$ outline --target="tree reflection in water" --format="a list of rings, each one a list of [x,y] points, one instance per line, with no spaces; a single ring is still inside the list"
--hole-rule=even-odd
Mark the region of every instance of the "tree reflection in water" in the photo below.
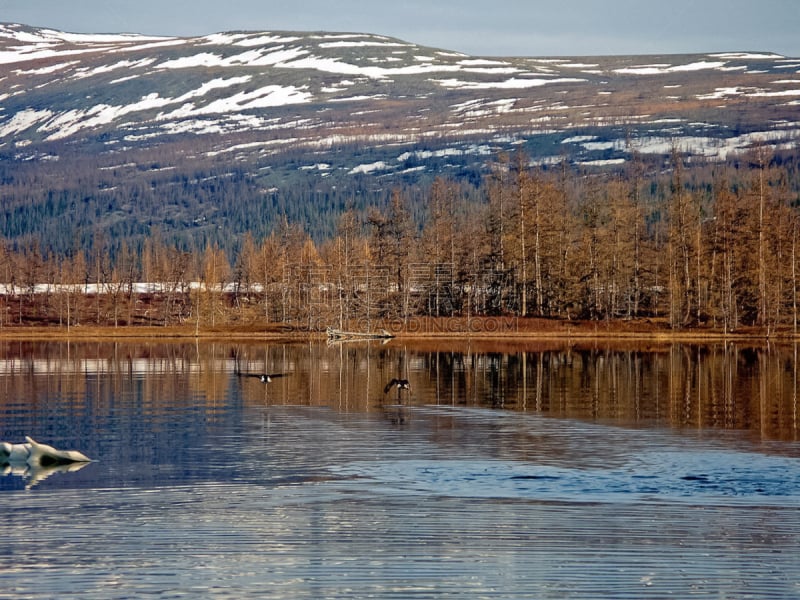
[[[44,402],[54,394],[66,395],[75,412],[113,410],[114,398],[137,395],[143,416],[166,414],[182,406],[204,409],[211,419],[217,406],[230,402],[325,406],[344,411],[374,411],[399,402],[394,392],[384,393],[385,384],[395,378],[409,379],[412,390],[401,390],[403,405],[457,405],[539,413],[555,417],[598,421],[619,425],[747,431],[756,440],[798,440],[798,344],[752,346],[730,343],[706,344],[592,344],[460,341],[411,343],[394,340],[390,343],[362,342],[354,344],[295,343],[91,342],[3,342],[0,346],[1,407],[9,410],[18,402]],[[238,378],[239,373],[291,373],[265,385],[256,378]],[[409,417],[396,418],[399,424]]]

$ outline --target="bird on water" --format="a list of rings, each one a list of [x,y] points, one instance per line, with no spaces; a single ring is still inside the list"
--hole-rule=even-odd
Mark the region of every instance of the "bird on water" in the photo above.
[[[283,373],[265,374],[247,373],[243,373],[239,372],[238,375],[241,377],[250,377],[257,378],[263,383],[267,384],[272,383],[273,379],[286,376],[287,375]]]
[[[384,394],[388,393],[392,388],[396,386],[399,394],[399,390],[406,390],[410,391],[411,389],[409,381],[406,379],[402,379],[392,378],[387,384],[384,389]]]

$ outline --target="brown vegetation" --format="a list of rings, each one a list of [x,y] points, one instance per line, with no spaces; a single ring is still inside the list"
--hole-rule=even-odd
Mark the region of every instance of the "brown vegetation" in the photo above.
[[[396,190],[386,209],[349,210],[341,217],[336,237],[315,244],[300,225],[286,222],[261,241],[246,233],[232,258],[212,244],[200,252],[187,252],[154,235],[137,251],[124,246],[112,257],[100,250],[63,257],[43,256],[37,244],[21,249],[5,243],[0,251],[0,328],[60,327],[74,335],[87,327],[142,328],[201,336],[226,332],[262,335],[317,335],[330,326],[345,330],[372,331],[383,328],[402,335],[508,336],[519,335],[664,335],[668,332],[775,335],[798,333],[798,247],[800,226],[790,174],[763,148],[757,148],[735,166],[687,168],[675,150],[669,174],[646,178],[635,159],[624,174],[589,176],[563,167],[546,171],[530,167],[525,155],[501,156],[482,186],[486,203],[465,212],[459,184],[438,178],[428,191],[426,216],[414,219],[402,190]]]

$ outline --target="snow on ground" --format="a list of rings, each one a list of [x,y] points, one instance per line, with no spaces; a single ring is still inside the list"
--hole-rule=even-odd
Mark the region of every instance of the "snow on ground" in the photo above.
[[[410,151],[401,154],[395,159],[399,162],[404,163],[410,159],[423,160],[434,158],[443,158],[451,156],[461,156],[470,154],[485,155],[491,154],[494,150],[490,147],[485,145],[478,145],[472,144],[463,148],[457,148],[451,147],[433,151],[422,150]]]
[[[627,160],[624,158],[618,158],[616,159],[605,159],[595,160],[579,161],[578,165],[579,164],[586,166],[594,166],[598,167],[609,166],[624,164]]]
[[[458,64],[467,67],[490,67],[488,66],[497,67],[505,67],[511,65],[507,62],[498,60],[478,58],[474,59],[470,58],[471,59],[464,59],[460,60]]]
[[[161,41],[171,39],[175,39],[168,36],[149,36],[138,34],[87,34],[63,32],[55,30],[44,29],[40,31],[45,40],[53,39],[71,43],[82,43],[103,44],[119,42],[129,43],[147,41]]]
[[[681,72],[685,72],[709,69],[718,69],[724,67],[727,63],[718,61],[700,61],[682,65],[672,65],[667,63],[663,63],[644,65],[614,69],[613,72],[620,74],[641,75],[654,75]]]
[[[157,69],[176,69],[222,67],[241,66],[271,66],[294,60],[308,53],[308,50],[298,47],[267,50],[261,49],[250,50],[230,57],[223,57],[217,54],[205,52],[165,61],[157,65]]]
[[[333,58],[310,56],[305,58],[281,63],[275,66],[285,68],[314,70],[337,74],[363,76],[373,79],[385,79],[393,76],[417,74],[445,71],[457,71],[461,68],[457,65],[444,65],[422,64],[397,67],[361,66],[349,63]]]
[[[402,75],[429,75],[430,81],[444,88],[458,90],[519,90],[555,84],[586,82],[584,78],[560,77],[559,69],[571,69],[567,74],[579,75],[600,65],[560,59],[531,59],[525,63],[433,51],[424,56],[415,45],[369,34],[330,34],[299,37],[272,33],[220,33],[198,38],[170,38],[129,35],[97,35],[67,34],[50,30],[17,31],[13,26],[0,25],[0,39],[10,39],[12,45],[0,50],[0,64],[14,64],[36,59],[57,59],[55,64],[16,69],[15,74],[47,75],[66,71],[75,79],[122,70],[126,76],[113,80],[118,83],[137,77],[136,69],[200,69],[241,66],[272,66],[283,69],[306,69],[338,74],[339,78],[325,76],[324,93],[341,94],[356,81],[383,80]],[[0,137],[14,135],[33,127],[57,140],[82,130],[110,123],[134,112],[154,111],[151,123],[166,131],[229,132],[243,126],[253,129],[294,128],[299,125],[273,121],[242,111],[309,102],[314,98],[306,86],[263,85],[252,90],[252,76],[215,78],[173,99],[153,92],[127,105],[102,104],[59,112],[30,108],[4,118],[0,107]],[[557,103],[516,109],[518,98],[478,99],[451,105],[455,123],[445,123],[428,132],[412,131],[382,135],[366,133],[344,138],[375,143],[406,143],[445,133],[452,136],[493,135],[500,130],[493,124],[473,121],[501,113],[576,108]],[[748,69],[738,61],[771,61],[784,70],[800,62],[769,53],[730,52],[714,54],[682,64],[662,63],[635,65],[612,70],[623,75],[654,75],[709,70]],[[787,140],[798,132],[784,129],[725,140],[701,136],[668,138],[669,133],[633,141],[642,152],[668,152],[674,142],[708,156],[724,157],[728,152],[748,146],[755,139]],[[79,61],[61,58],[84,53],[112,53],[179,44],[201,46],[191,55],[157,62],[156,58],[110,60],[106,65],[80,68]],[[798,80],[780,79],[771,83],[786,88],[727,86],[694,96],[701,100],[721,100],[733,96],[786,98],[786,105],[800,105]],[[377,64],[364,65],[364,57],[353,62],[341,57],[325,56],[319,49],[362,48],[386,48],[368,59]],[[588,151],[627,150],[623,141],[598,141],[596,137],[576,135],[562,142],[580,144]],[[608,121],[653,122],[648,114],[629,117],[586,116],[586,120],[601,124]],[[387,97],[353,91],[348,98],[328,98],[328,101],[364,101]],[[392,168],[381,161],[355,167],[350,173],[364,173]],[[288,140],[306,145],[335,143],[336,135],[318,141]],[[205,99],[212,91],[232,87],[227,96]],[[467,72],[493,76],[494,81],[472,80]],[[157,135],[144,127],[135,132],[145,138]],[[405,60],[400,66],[388,64]],[[681,87],[671,83],[664,88]]]
[[[558,63],[558,67],[563,68],[579,69],[583,70],[588,69],[595,69],[599,67],[599,64],[595,63],[579,63],[566,62],[562,63]]]
[[[0,52],[0,64],[10,64],[49,58],[69,56],[95,52],[110,52],[122,50],[129,51],[143,44],[163,44],[184,43],[184,40],[160,36],[147,36],[136,34],[76,34],[46,29],[31,31],[21,31],[10,25],[0,24],[0,37],[20,42],[20,46],[10,46]]]
[[[177,39],[168,39],[163,41],[147,43],[129,46],[124,46],[118,47],[108,50],[109,53],[130,52],[176,46],[188,44],[189,40],[182,38]]]
[[[769,91],[761,89],[749,87],[740,87],[736,86],[732,87],[715,88],[715,91],[707,94],[702,94],[695,96],[699,99],[706,100],[722,99],[726,97],[739,95],[747,97],[781,97],[800,96],[800,90],[797,89],[789,90]],[[785,81],[784,83],[798,84],[798,81]]]
[[[292,36],[270,35],[258,34],[258,35],[247,37],[234,42],[234,45],[238,46],[247,47],[277,45],[287,44],[299,41],[303,38]]]
[[[611,150],[619,147],[621,140],[617,140],[615,141],[586,141],[580,144],[587,150],[592,151],[602,151]]]
[[[467,81],[455,79],[432,80],[443,87],[474,90],[477,89],[522,89],[534,87],[538,87],[551,84],[584,82],[586,79],[568,78],[563,78],[543,79],[539,78],[525,79],[512,77],[512,78],[500,81],[489,82],[481,81]]]
[[[749,60],[768,59],[772,60],[785,58],[781,55],[772,53],[760,53],[738,52],[727,52],[723,53],[717,53],[707,55],[713,58],[717,58],[733,60]]]
[[[366,174],[382,170],[386,170],[390,167],[383,161],[378,161],[372,163],[359,165],[350,170],[348,174]]]
[[[41,48],[37,47],[31,48],[26,48],[19,50],[6,50],[0,51],[0,64],[12,64],[29,61],[61,57],[72,56],[105,50],[108,48],[97,48],[61,50],[56,50],[48,48]]]
[[[771,91],[761,91],[752,93],[747,95],[754,97],[777,97],[792,96],[796,96],[800,95],[800,90],[793,90]]]
[[[139,102],[122,106],[99,104],[85,110],[74,109],[60,113],[39,127],[37,131],[51,132],[47,139],[56,140],[68,137],[83,129],[91,128],[110,123],[116,119],[127,114],[161,107],[171,100],[162,98],[155,92],[141,98]]]
[[[588,135],[579,135],[573,136],[562,140],[561,144],[576,143],[581,143],[590,142],[596,140],[598,136]]]
[[[348,102],[363,101],[383,99],[387,98],[386,94],[377,94],[375,95],[364,95],[344,97],[331,98],[327,101],[331,102]],[[342,91],[340,90],[333,90],[336,91]],[[370,112],[376,112],[375,110]],[[360,114],[365,114],[363,113],[357,113]]]
[[[706,94],[702,94],[695,96],[699,99],[704,100],[721,99],[725,97],[744,94],[744,88],[737,86],[731,87],[715,88],[714,92]]]
[[[56,114],[48,110],[27,109],[19,112],[0,126],[0,137],[16,134],[37,125],[40,132],[49,133],[49,140],[63,139],[81,130],[106,124],[131,113],[158,109],[177,104],[183,105],[167,114],[159,113],[156,120],[181,119],[207,114],[237,112],[253,109],[308,102],[312,97],[310,93],[294,86],[267,85],[254,90],[238,92],[227,97],[214,100],[203,106],[196,106],[191,100],[204,96],[214,90],[245,84],[251,80],[250,75],[227,78],[217,78],[204,83],[199,87],[176,98],[162,97],[156,92],[142,97],[139,101],[126,105],[97,104],[86,109],[73,109]]]
[[[516,98],[509,98],[492,101],[481,99],[472,100],[451,106],[452,112],[464,118],[478,118],[491,115],[511,112],[518,99]]]
[[[12,116],[10,120],[0,126],[0,137],[3,137],[21,132],[39,123],[48,119],[53,115],[52,111],[46,109],[42,110],[30,109],[25,109]]]
[[[154,58],[147,58],[135,61],[129,60],[122,60],[115,63],[100,66],[93,69],[80,69],[73,77],[80,79],[110,72],[120,69],[124,69],[128,70],[140,68],[144,68],[152,64],[157,60]],[[78,64],[76,62],[69,64]]]
[[[320,48],[345,48],[368,47],[412,47],[411,44],[383,41],[342,41],[326,42],[321,42],[319,45]]]
[[[695,136],[688,136],[672,138],[656,136],[631,140],[631,144],[638,151],[642,153],[651,153],[668,154],[675,145],[680,149],[712,158],[725,159],[729,153],[745,150],[757,143],[772,142],[778,142],[797,138],[800,134],[800,130],[782,129],[778,130],[754,132],[726,139]],[[624,140],[616,140],[616,147],[623,148]]]
[[[200,67],[212,67],[221,65],[222,59],[219,55],[208,53],[202,53],[166,61],[157,65],[157,68],[164,69],[176,69]]]
[[[124,42],[128,43],[149,40],[158,40],[171,39],[164,36],[148,36],[137,34],[84,34],[64,32],[50,29],[42,29],[31,31],[23,31],[18,29],[13,25],[0,24],[0,37],[9,38],[24,43],[58,43],[62,42],[77,43],[103,43]]]
[[[210,151],[205,153],[208,157],[215,156],[222,154],[234,152],[242,150],[263,149],[283,145],[288,145],[299,141],[295,138],[284,138],[282,139],[261,141],[235,145],[230,147],[214,151]]]
[[[67,69],[80,63],[80,61],[70,61],[63,63],[59,63],[52,65],[35,69],[24,70],[22,69],[15,69],[13,72],[17,75],[33,75],[50,74]]]
[[[190,114],[224,113],[234,111],[240,111],[249,109],[271,107],[308,102],[313,97],[310,93],[293,86],[267,85],[250,92],[241,92],[232,96],[214,101]]]

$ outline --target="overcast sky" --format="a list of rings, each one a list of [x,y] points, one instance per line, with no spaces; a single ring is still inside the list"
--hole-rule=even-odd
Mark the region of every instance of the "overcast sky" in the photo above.
[[[520,55],[525,56],[684,53],[746,50],[775,52],[800,58],[800,0],[537,0],[295,0],[45,0],[0,0],[0,21],[48,27],[73,32],[106,33],[129,32],[166,35],[198,35],[231,30],[296,30],[353,31],[393,36],[411,42],[478,55]]]

